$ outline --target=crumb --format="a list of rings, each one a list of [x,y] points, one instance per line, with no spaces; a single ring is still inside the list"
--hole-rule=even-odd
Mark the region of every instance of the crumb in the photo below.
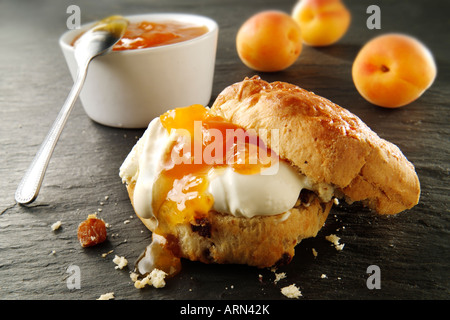
[[[51,229],[54,231],[59,229],[62,223],[60,222],[62,221],[58,221],[56,222],[51,225]]]
[[[107,252],[102,254],[101,256],[104,258],[108,255],[114,251],[115,250],[111,250]]]
[[[158,269],[154,269],[150,274],[150,278],[152,279],[152,285],[156,288],[160,288],[165,286],[165,276],[168,274],[163,271]]]
[[[138,279],[139,275],[137,273],[133,272],[131,272],[130,275],[130,279],[134,282],[136,282]]]
[[[50,254],[51,255],[55,255],[56,253],[55,249],[54,251],[53,249]]]
[[[339,205],[339,200],[336,198],[334,198],[333,201],[335,205]]]
[[[261,284],[263,281],[263,277],[260,273],[258,276],[258,279]]]
[[[290,298],[298,298],[302,296],[301,292],[295,284],[290,284],[292,285],[284,287],[281,289],[281,293],[287,297]]]
[[[339,237],[334,234],[330,234],[330,235],[325,237],[327,241],[328,240],[329,241],[335,246],[336,250],[341,251],[342,251],[345,244],[341,244],[339,243],[340,239],[340,237]]]
[[[120,257],[116,255],[115,256],[113,260],[114,263],[118,265],[114,268],[117,269],[123,269],[126,265],[127,267],[128,261],[124,257]]]
[[[322,274],[321,277],[323,279],[328,278],[326,274]]]
[[[109,196],[106,196],[104,198],[106,202],[109,198]]]
[[[317,257],[318,253],[315,249],[316,248],[312,248],[312,252],[314,257]]]
[[[108,292],[110,293],[103,294],[96,300],[110,300],[115,298],[114,296],[114,292]]]
[[[125,220],[124,223],[125,224],[131,223],[130,222],[129,220]]]
[[[280,280],[286,278],[286,273],[284,272],[280,272],[282,273],[275,273],[275,277],[274,284],[275,284]]]
[[[153,271],[141,280],[138,279],[138,274],[134,273],[130,274],[130,279],[134,282],[134,286],[138,289],[141,289],[148,285],[152,286],[156,288],[161,288],[165,286],[165,280],[164,280],[167,275],[168,274],[163,271],[155,268],[155,269],[151,270]]]
[[[98,210],[97,208],[98,212],[102,212],[102,208],[98,208]]]

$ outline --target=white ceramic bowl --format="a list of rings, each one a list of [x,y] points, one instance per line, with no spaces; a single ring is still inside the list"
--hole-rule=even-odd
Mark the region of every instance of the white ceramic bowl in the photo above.
[[[152,48],[118,51],[113,51],[105,55],[95,58],[90,64],[84,86],[80,94],[80,100],[88,116],[96,122],[109,126],[127,128],[142,128],[147,127],[150,121],[170,109],[197,104],[207,105],[211,98],[218,34],[218,25],[213,19],[196,15],[172,13],[125,16],[131,22],[145,21],[156,22],[172,20],[192,23],[206,26],[209,31],[205,34],[193,39],[177,43]],[[92,24],[82,26],[81,30],[70,30],[62,35],[59,42],[73,79],[75,79],[77,72],[77,67],[74,56],[74,49],[71,43],[76,36]]]

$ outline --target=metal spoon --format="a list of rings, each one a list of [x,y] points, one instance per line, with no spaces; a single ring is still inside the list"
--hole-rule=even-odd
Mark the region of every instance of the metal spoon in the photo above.
[[[34,201],[38,194],[51,156],[65,124],[81,90],[85,80],[89,63],[94,58],[110,51],[115,43],[119,42],[125,31],[129,21],[120,16],[113,16],[104,19],[99,22],[81,36],[75,43],[74,49],[78,70],[77,76],[73,86],[65,102],[51,128],[20,183],[15,194],[15,200],[20,204],[28,204]]]

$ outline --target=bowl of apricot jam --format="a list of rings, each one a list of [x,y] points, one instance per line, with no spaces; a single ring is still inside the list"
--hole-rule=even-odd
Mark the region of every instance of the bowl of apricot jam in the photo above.
[[[218,35],[218,26],[215,21],[207,17],[192,14],[172,13],[157,13],[128,16],[129,25],[123,37],[108,54],[95,58],[90,64],[84,86],[80,94],[80,100],[87,115],[94,121],[107,126],[126,128],[146,128],[152,119],[171,109],[197,104],[208,105],[211,99]],[[59,43],[67,63],[71,76],[75,80],[77,73],[77,66],[74,55],[74,47],[78,38],[96,22],[84,25],[79,30],[69,30],[61,36]]]

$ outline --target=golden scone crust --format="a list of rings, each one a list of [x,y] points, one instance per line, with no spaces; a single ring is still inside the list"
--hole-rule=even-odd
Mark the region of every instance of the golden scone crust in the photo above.
[[[322,227],[332,206],[332,202],[321,204],[315,195],[310,194],[308,200],[283,214],[274,216],[257,216],[252,218],[238,217],[227,214],[223,214],[211,211],[208,216],[193,223],[172,224],[154,219],[145,219],[138,216],[149,230],[153,232],[158,229],[164,230],[164,236],[169,244],[171,251],[180,257],[186,258],[192,261],[200,261],[204,263],[222,263],[244,264],[261,268],[285,264],[289,263],[295,253],[295,246],[304,238],[314,237]],[[127,188],[130,199],[133,205],[134,184],[128,184]],[[163,207],[159,210],[170,210],[170,207]]]
[[[381,214],[395,214],[410,208],[418,203],[420,194],[420,184],[414,167],[406,158],[397,146],[381,138],[356,116],[345,109],[322,97],[291,84],[280,82],[269,83],[255,76],[225,88],[218,96],[211,108],[212,112],[248,130],[268,129],[268,134],[264,141],[268,146],[277,152],[281,158],[288,160],[304,174],[315,182],[331,184],[345,195],[347,200],[362,201]],[[278,129],[279,137],[277,145],[271,145],[271,138],[270,134],[272,129]]]

